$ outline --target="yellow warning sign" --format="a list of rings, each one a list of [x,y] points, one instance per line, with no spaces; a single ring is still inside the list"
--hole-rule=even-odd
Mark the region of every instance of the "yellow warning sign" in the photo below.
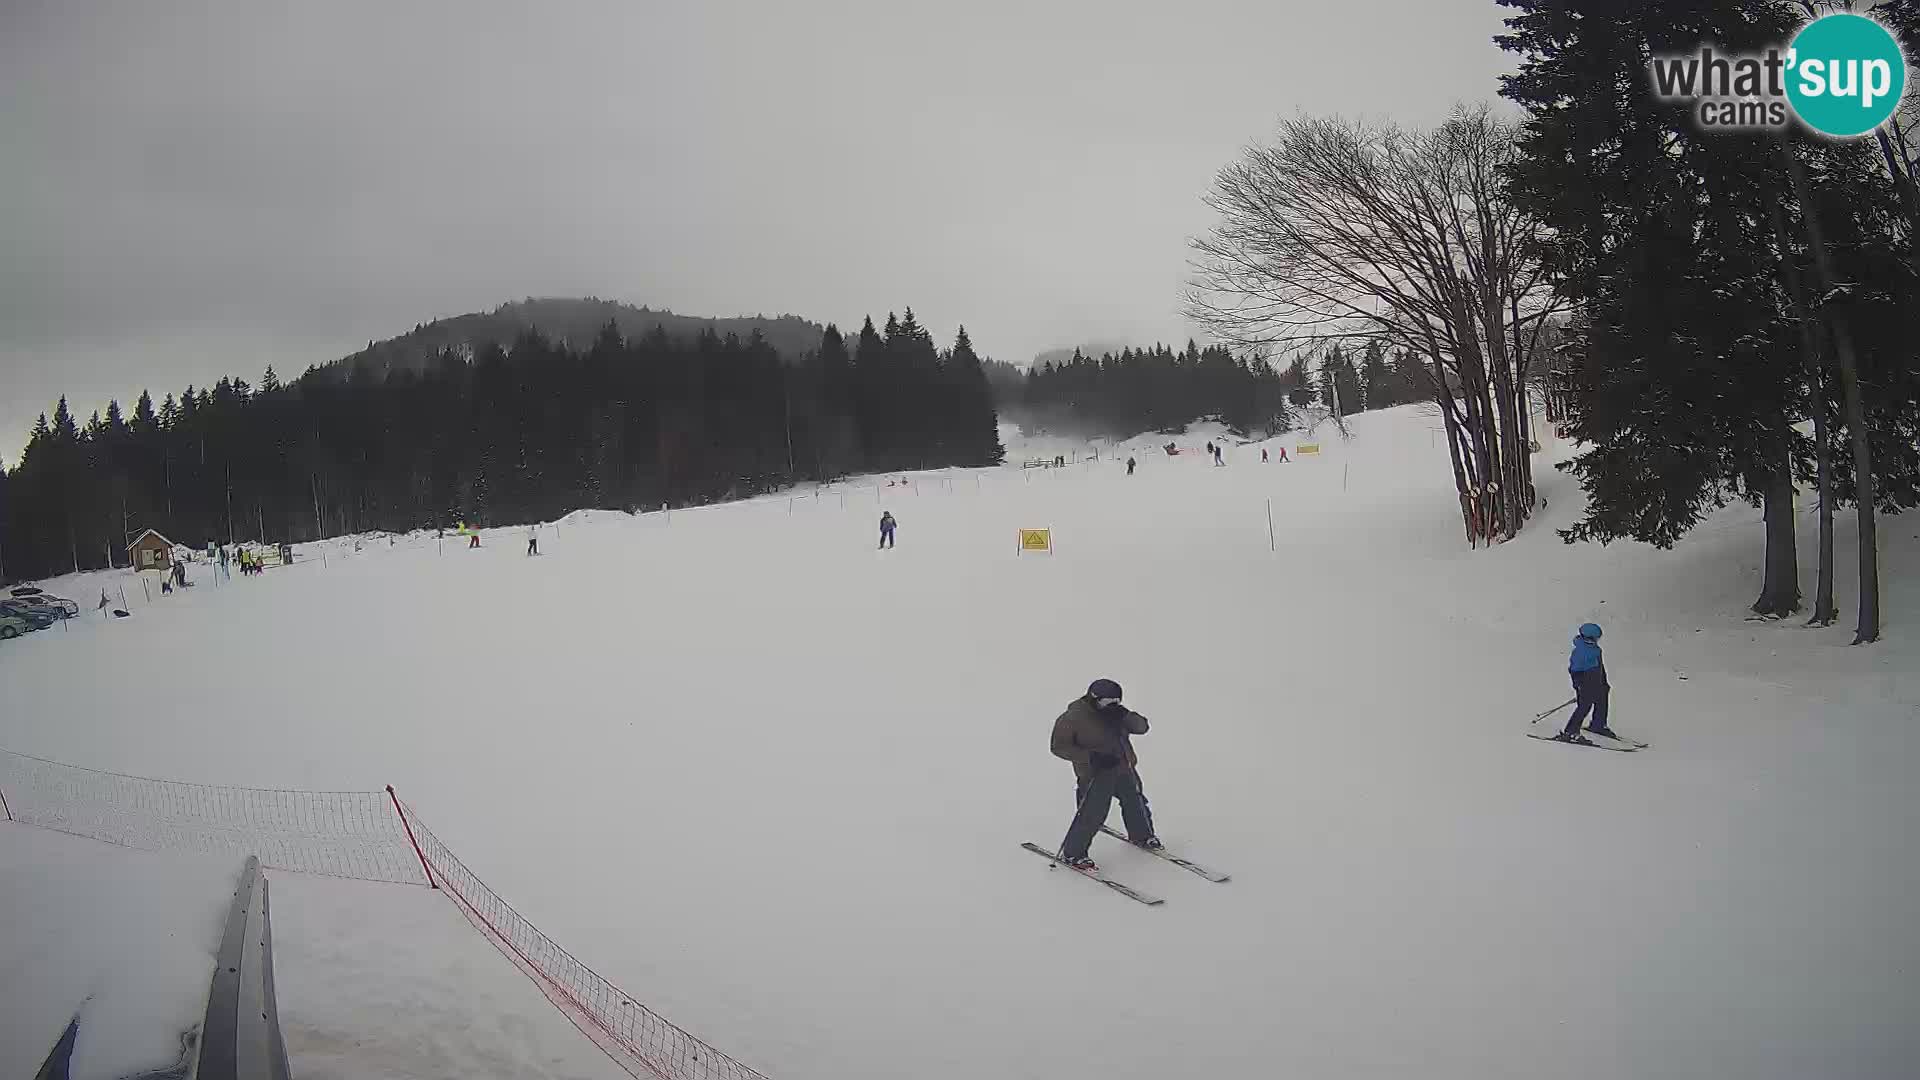
[[[1051,553],[1051,546],[1050,529],[1019,529],[1019,551],[1024,552],[1042,552]]]
[[[1316,443],[1310,443],[1308,444],[1298,444],[1296,448],[1296,454],[1301,456],[1316,455],[1320,454],[1320,446]]]

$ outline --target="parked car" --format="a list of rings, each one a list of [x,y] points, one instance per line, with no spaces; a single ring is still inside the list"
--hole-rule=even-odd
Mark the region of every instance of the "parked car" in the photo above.
[[[11,595],[15,597],[24,597],[39,594],[43,591],[37,587],[28,585],[14,587],[11,591]]]
[[[20,598],[31,605],[48,608],[55,614],[56,618],[76,617],[81,611],[77,602],[40,592]]]
[[[27,621],[19,617],[7,614],[0,613],[0,639],[14,638],[33,629]]]
[[[78,604],[43,593],[6,601],[6,603],[20,604],[51,616],[55,619],[63,619],[78,614]]]
[[[38,630],[50,627],[60,616],[56,616],[53,609],[31,605],[22,600],[0,600],[0,616],[9,616],[27,625],[27,629]]]

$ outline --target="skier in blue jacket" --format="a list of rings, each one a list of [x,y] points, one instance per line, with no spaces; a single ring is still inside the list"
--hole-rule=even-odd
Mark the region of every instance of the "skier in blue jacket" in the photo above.
[[[1601,627],[1594,623],[1586,623],[1580,626],[1574,639],[1569,661],[1569,672],[1576,695],[1576,707],[1559,738],[1568,741],[1585,741],[1579,733],[1582,723],[1591,712],[1592,721],[1587,730],[1608,738],[1620,738],[1607,726],[1609,686],[1599,640],[1602,634]]]

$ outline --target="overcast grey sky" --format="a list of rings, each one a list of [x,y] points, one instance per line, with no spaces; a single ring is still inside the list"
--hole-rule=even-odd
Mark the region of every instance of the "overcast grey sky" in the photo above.
[[[1200,200],[1215,170],[1293,111],[1435,121],[1454,101],[1491,99],[1508,60],[1490,44],[1502,13],[1492,0],[1349,0],[1342,2],[855,0],[548,3],[97,3],[90,0],[0,0],[0,459],[14,462],[34,417],[65,391],[77,413],[233,373],[255,380],[269,362],[285,377],[422,322],[529,295],[595,295],[705,315],[790,312],[844,325],[908,305],[945,341],[963,320],[983,353],[1014,362],[1078,340],[1184,339],[1191,332],[1177,313],[1188,238],[1209,224]]]

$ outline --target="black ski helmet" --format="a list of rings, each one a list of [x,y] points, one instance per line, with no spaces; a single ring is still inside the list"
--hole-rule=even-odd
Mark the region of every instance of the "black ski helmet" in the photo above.
[[[1088,689],[1087,696],[1096,700],[1109,698],[1118,699],[1122,697],[1122,689],[1116,681],[1105,678],[1093,680]]]

